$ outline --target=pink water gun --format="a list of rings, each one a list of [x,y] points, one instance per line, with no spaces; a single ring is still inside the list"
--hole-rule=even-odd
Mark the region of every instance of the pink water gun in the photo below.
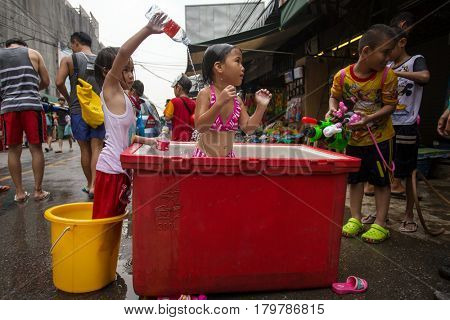
[[[348,109],[342,101],[339,103],[339,107],[337,111],[333,112],[333,116],[340,119],[341,118],[343,118],[346,113],[348,110]]]

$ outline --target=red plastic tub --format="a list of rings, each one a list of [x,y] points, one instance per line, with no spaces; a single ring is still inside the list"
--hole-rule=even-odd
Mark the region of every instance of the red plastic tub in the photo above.
[[[171,142],[169,151],[164,153],[147,146],[133,145],[121,155],[122,167],[133,169],[133,281],[135,293],[142,296],[158,296],[185,293],[241,292],[326,287],[337,279],[341,232],[345,202],[347,172],[358,171],[360,160],[343,155],[303,146],[269,145],[235,145],[236,158],[190,158],[195,146],[191,143],[181,143]]]

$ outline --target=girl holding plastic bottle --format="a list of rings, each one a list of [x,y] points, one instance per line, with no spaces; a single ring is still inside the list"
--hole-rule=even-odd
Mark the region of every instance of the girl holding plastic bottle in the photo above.
[[[95,62],[95,73],[96,81],[102,88],[101,96],[106,132],[105,146],[101,152],[97,163],[96,188],[93,207],[93,219],[104,218],[123,214],[129,201],[130,178],[121,165],[120,154],[134,142],[150,144],[156,144],[154,139],[135,136],[136,124],[135,110],[131,101],[125,91],[130,90],[134,80],[134,67],[131,56],[141,43],[152,34],[158,34],[162,32],[165,16],[157,13],[148,24],[126,42],[120,49],[108,47],[100,51]]]
[[[254,132],[260,125],[264,114],[271,99],[272,95],[268,90],[262,89],[255,93],[256,110],[252,116],[249,115],[243,102],[237,95],[236,88],[242,84],[245,69],[242,64],[242,51],[237,47],[227,44],[216,44],[208,48],[205,53],[202,64],[203,80],[210,85],[199,92],[195,112],[195,120],[196,128],[200,133],[196,149],[194,153],[194,157],[234,157],[233,146],[235,134],[239,127],[247,134]]]

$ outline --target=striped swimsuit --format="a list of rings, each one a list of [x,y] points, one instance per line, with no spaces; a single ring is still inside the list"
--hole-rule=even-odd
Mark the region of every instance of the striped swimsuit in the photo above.
[[[226,123],[223,123],[220,114],[218,116],[215,121],[211,126],[210,130],[215,131],[238,131],[238,125],[241,109],[240,102],[236,96],[234,99],[234,106],[233,111],[230,116]],[[217,98],[216,99],[215,88],[211,83],[210,89],[211,95],[210,108],[216,102]],[[197,147],[194,152],[193,157],[208,157],[202,150]],[[234,158],[235,156],[234,152],[230,151],[226,157]]]

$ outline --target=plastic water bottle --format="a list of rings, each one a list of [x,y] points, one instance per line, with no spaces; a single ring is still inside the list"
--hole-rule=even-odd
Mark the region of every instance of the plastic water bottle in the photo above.
[[[191,43],[187,36],[185,31],[173,20],[169,17],[167,17],[165,22],[164,20],[164,26],[163,31],[173,40],[177,42],[181,42],[187,46]],[[148,11],[145,16],[148,20],[152,20],[153,17],[158,13],[165,13],[156,5],[152,5]]]
[[[156,138],[157,146],[156,144],[156,149],[162,151],[168,151],[169,149],[170,142],[169,135],[169,129],[167,126],[163,126],[161,134]]]

